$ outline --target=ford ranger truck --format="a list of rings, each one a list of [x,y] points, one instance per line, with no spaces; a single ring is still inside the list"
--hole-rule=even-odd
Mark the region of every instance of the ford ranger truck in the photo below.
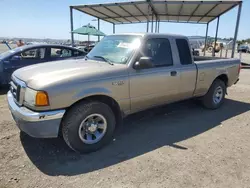
[[[227,88],[239,81],[240,59],[222,59],[214,57],[193,57],[187,37],[179,35],[165,34],[153,34],[149,33],[141,34],[131,33],[129,34],[116,34],[104,37],[88,54],[84,59],[58,61],[41,64],[33,65],[16,70],[12,75],[10,90],[7,95],[9,108],[16,123],[20,130],[33,137],[42,138],[49,138],[62,136],[69,147],[75,151],[85,153],[96,151],[112,140],[115,128],[128,115],[150,108],[192,98],[199,98],[204,107],[211,109],[216,109],[220,107],[224,100]]]

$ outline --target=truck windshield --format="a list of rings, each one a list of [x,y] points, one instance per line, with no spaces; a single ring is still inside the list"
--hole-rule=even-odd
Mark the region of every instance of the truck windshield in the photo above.
[[[105,60],[115,64],[126,64],[128,60],[137,48],[139,48],[141,42],[140,40],[141,36],[131,35],[113,35],[109,36],[106,36],[88,53],[87,58],[101,61],[105,61]]]

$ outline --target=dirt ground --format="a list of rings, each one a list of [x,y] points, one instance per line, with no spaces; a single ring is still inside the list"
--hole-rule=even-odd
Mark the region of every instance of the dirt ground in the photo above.
[[[213,111],[203,109],[192,101],[188,101],[159,108],[134,115],[126,119],[123,127],[118,130],[112,143],[100,151],[86,155],[79,155],[69,150],[62,140],[56,139],[35,139],[20,133],[11,117],[7,107],[5,91],[1,90],[0,105],[0,188],[25,187],[54,187],[58,188],[83,187],[99,187],[112,188],[127,187],[131,188],[160,187],[194,187],[199,188],[203,187],[244,188],[250,188],[250,85],[250,70],[242,70],[240,82],[228,90],[228,95],[224,105],[220,109]]]
[[[7,46],[4,44],[0,44],[0,53],[4,52],[9,50]],[[16,44],[10,44],[8,45],[12,48],[15,48],[16,46]]]

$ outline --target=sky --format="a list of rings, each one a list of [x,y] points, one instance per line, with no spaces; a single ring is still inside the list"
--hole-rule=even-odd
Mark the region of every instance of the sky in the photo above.
[[[70,20],[69,7],[70,5],[89,4],[97,3],[114,2],[114,0],[38,0],[0,0],[0,25],[1,23],[0,32],[0,37],[36,38],[68,39],[70,39]],[[186,35],[188,36],[195,35],[205,36],[206,25],[196,24],[170,23],[160,23],[160,33],[172,33]],[[221,15],[218,37],[226,38],[227,37],[233,37],[234,33],[238,8],[234,8],[234,9],[222,16]],[[243,0],[243,4],[240,24],[238,36],[238,39],[250,38],[250,23],[249,19],[250,5],[250,0]],[[80,27],[89,23],[97,27],[97,22],[92,20],[95,18],[77,11],[75,9],[73,13],[74,17],[74,29]],[[146,32],[146,24],[125,24],[116,26],[116,33],[129,32]],[[100,23],[100,29],[107,34],[111,34],[113,28],[112,24],[102,21]],[[209,36],[214,36],[216,29],[216,20],[209,25]],[[75,35],[75,39],[85,40],[88,39],[84,36]],[[91,40],[96,40],[96,37],[91,37]]]

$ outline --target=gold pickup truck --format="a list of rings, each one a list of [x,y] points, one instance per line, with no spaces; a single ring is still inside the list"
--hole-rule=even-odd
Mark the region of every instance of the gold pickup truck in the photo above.
[[[10,110],[20,130],[25,132],[33,137],[48,138],[62,136],[70,148],[76,151],[84,153],[95,151],[107,144],[112,138],[116,127],[127,115],[150,108],[192,98],[199,98],[204,106],[209,109],[216,109],[222,105],[226,93],[226,89],[236,83],[239,79],[240,65],[240,59],[221,59],[213,57],[193,57],[187,38],[179,35],[165,34],[139,34],[132,33],[128,34],[117,34],[104,37],[84,59],[58,61],[34,65],[22,68],[13,73],[10,90],[7,95]]]

